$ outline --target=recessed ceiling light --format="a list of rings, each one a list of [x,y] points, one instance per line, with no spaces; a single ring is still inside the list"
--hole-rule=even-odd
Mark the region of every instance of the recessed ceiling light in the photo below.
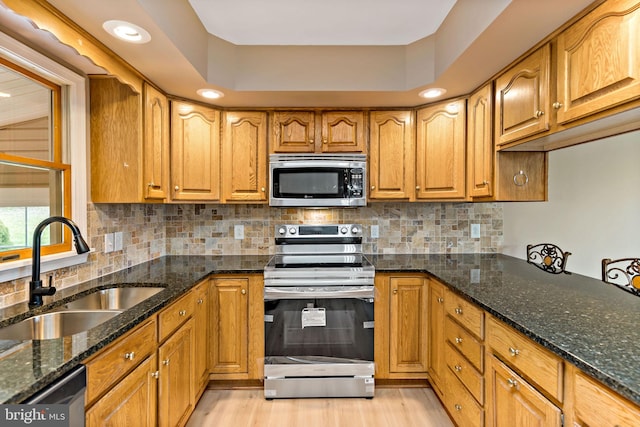
[[[424,90],[419,93],[419,96],[425,98],[435,98],[440,96],[446,93],[446,89],[440,88],[430,88]]]
[[[221,92],[213,89],[200,89],[198,90],[197,91],[198,95],[208,99],[218,99],[223,97],[225,95]]]
[[[140,44],[146,43],[150,41],[151,37],[149,33],[141,27],[125,21],[115,20],[110,20],[103,23],[103,28],[110,34],[115,37],[128,42]]]
[[[7,98],[11,97],[11,94],[4,92],[0,92],[0,98]]]

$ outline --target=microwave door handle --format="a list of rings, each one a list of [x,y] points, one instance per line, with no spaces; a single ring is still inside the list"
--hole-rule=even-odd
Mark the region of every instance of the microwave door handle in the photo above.
[[[332,299],[353,298],[369,300],[374,298],[374,287],[360,288],[326,289],[320,290],[306,290],[303,288],[264,287],[264,300],[291,299],[322,298]]]

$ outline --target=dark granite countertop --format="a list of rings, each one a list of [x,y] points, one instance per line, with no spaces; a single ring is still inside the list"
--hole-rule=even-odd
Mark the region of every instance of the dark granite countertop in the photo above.
[[[457,255],[374,255],[369,257],[378,272],[426,272],[439,279],[466,298],[605,384],[625,397],[640,404],[640,303],[639,297],[617,287],[592,278],[576,274],[550,274],[520,259],[498,254],[465,254]]]
[[[591,278],[575,274],[556,275],[544,272],[522,260],[499,254],[470,254],[452,255],[439,254],[435,255],[367,255],[379,272],[420,272],[432,274],[460,294],[626,397],[640,404],[640,330],[635,326],[640,315],[640,298],[625,291]],[[44,299],[48,306],[35,312],[28,312],[27,304],[10,307],[0,311],[0,328],[18,318],[45,310],[76,293],[85,293],[95,288],[127,284],[163,286],[165,290],[86,333],[63,339],[17,342],[0,340],[0,403],[13,403],[21,401],[72,369],[76,365],[176,299],[211,273],[261,273],[270,256],[167,256],[60,291],[51,299]]]

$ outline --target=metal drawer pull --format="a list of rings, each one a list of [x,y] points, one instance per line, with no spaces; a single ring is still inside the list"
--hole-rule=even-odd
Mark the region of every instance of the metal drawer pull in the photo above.
[[[459,365],[455,365],[454,368],[454,369],[456,372],[460,372],[462,369],[463,368]]]
[[[514,184],[517,186],[524,186],[529,183],[529,179],[526,173],[522,170],[521,170],[516,174],[514,175],[513,180]]]
[[[438,303],[442,303],[444,302],[444,298],[440,297],[438,297],[437,300]]]
[[[135,352],[131,351],[133,352],[129,352],[125,353],[124,358],[127,360],[133,360],[135,356]]]
[[[455,308],[455,310],[454,310],[456,314],[461,315],[463,314],[463,312],[462,308]]]
[[[463,338],[457,337],[456,336],[455,341],[457,344],[461,344],[463,340],[461,339]]]
[[[455,404],[454,407],[456,411],[460,411],[462,410],[462,406],[459,404]]]
[[[511,347],[509,347],[509,351],[512,356],[516,356],[520,354],[519,350]]]
[[[186,314],[186,310],[180,310],[179,313],[180,316],[185,316]]]
[[[515,380],[511,378],[508,378],[507,381],[509,387],[512,388],[518,389],[518,382]]]

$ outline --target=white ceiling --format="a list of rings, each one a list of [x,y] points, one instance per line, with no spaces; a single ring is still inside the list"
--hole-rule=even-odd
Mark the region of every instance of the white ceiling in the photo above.
[[[438,29],[456,1],[452,0],[301,0],[189,0],[190,4],[209,33],[237,45],[407,45],[432,34]]]
[[[416,95],[422,89],[435,86],[447,88],[447,98],[468,94],[588,5],[594,0],[404,0],[268,0],[47,0],[54,6],[115,52],[170,95],[200,100],[195,91],[204,87],[222,90],[225,97],[210,103],[224,107],[408,107],[426,103]],[[53,55],[89,73],[96,73],[95,64],[85,64],[72,56],[71,50],[53,46],[54,39],[48,34],[22,22],[20,35],[45,50],[54,50]],[[115,39],[103,30],[102,23],[111,19],[125,20],[141,26],[151,33],[152,41],[143,45],[129,44]],[[14,30],[7,14],[6,9],[0,15],[0,26]],[[439,12],[415,11],[421,6],[433,7]]]

